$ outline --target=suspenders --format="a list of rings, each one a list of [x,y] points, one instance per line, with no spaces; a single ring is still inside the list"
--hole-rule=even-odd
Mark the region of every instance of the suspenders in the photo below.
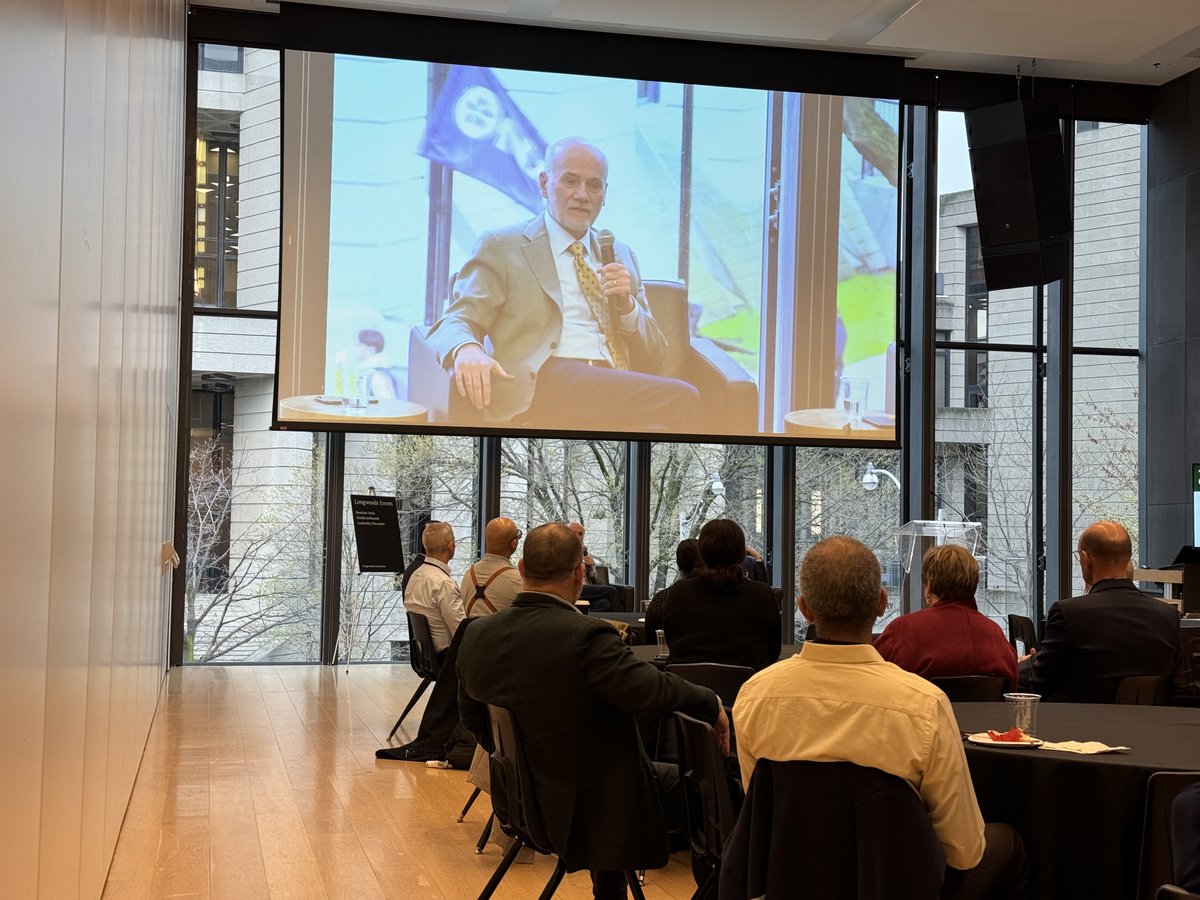
[[[484,584],[479,585],[475,572],[475,564],[472,564],[468,571],[475,593],[468,603],[465,614],[469,617],[476,602],[482,601],[490,612],[496,612],[496,608],[486,596],[486,589],[497,577],[507,571],[514,570],[513,566],[509,565],[503,566],[494,571]]]

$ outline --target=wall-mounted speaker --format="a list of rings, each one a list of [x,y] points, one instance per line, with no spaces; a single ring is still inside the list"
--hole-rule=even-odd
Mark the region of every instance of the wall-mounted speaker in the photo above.
[[[966,112],[965,118],[985,275],[988,290],[1045,284],[1065,277],[1069,269],[1072,225],[1071,204],[1058,112],[1051,101],[1021,100]]]

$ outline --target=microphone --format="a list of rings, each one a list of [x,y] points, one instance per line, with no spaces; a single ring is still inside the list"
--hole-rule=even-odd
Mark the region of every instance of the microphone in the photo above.
[[[615,238],[612,232],[608,230],[597,230],[597,239],[600,250],[601,264],[608,264],[616,262],[614,247]]]
[[[597,231],[596,235],[599,246],[601,264],[605,265],[616,262],[614,246],[615,238],[610,230],[604,229]],[[613,309],[615,314],[620,305],[620,299],[609,295],[608,300]]]

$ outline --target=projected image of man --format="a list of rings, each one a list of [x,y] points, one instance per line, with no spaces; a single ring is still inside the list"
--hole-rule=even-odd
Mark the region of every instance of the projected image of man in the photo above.
[[[456,388],[490,422],[507,422],[534,427],[681,432],[696,431],[700,408],[697,389],[683,381],[656,375],[666,342],[649,309],[635,256],[627,246],[592,228],[605,202],[608,168],[604,154],[588,141],[572,137],[551,143],[538,181],[547,211],[531,221],[485,233],[455,280],[451,305],[428,335],[445,368],[453,370]]]

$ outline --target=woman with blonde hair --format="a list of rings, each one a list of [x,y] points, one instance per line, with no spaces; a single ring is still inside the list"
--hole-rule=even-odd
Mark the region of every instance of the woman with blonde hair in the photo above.
[[[921,568],[926,608],[900,617],[889,624],[873,645],[884,659],[927,679],[973,675],[993,675],[1007,678],[1011,689],[1017,685],[1017,661],[1015,652],[1000,627],[978,611],[975,594],[979,579],[979,564],[966,548],[956,544],[946,544],[929,549],[923,557]]]

